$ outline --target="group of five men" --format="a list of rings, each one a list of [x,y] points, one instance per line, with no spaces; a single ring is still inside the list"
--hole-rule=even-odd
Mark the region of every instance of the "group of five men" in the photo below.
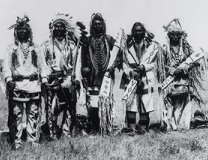
[[[52,139],[60,137],[62,132],[67,136],[73,136],[77,126],[76,113],[76,108],[80,87],[86,91],[85,97],[79,97],[86,99],[86,106],[88,110],[88,119],[92,132],[98,133],[100,124],[98,103],[99,99],[99,94],[105,73],[108,72],[111,79],[114,79],[114,72],[115,68],[121,69],[123,73],[120,87],[125,91],[132,79],[137,82],[136,88],[125,103],[126,109],[126,121],[127,127],[136,130],[137,125],[136,120],[136,113],[139,113],[140,118],[138,125],[145,126],[145,130],[148,130],[150,118],[149,113],[155,110],[153,93],[162,89],[159,85],[170,75],[175,78],[171,84],[163,90],[164,103],[168,111],[166,124],[168,128],[177,129],[181,123],[181,118],[189,101],[195,96],[193,91],[190,89],[193,84],[191,77],[196,75],[197,67],[188,64],[180,66],[183,61],[192,54],[192,50],[186,40],[186,33],[182,30],[179,20],[175,19],[169,23],[166,27],[168,43],[163,47],[158,43],[153,40],[154,35],[146,29],[142,23],[137,22],[132,26],[131,34],[122,39],[124,46],[119,46],[118,53],[111,53],[116,44],[122,44],[118,42],[112,37],[106,34],[106,24],[101,14],[97,13],[92,15],[90,26],[90,36],[86,37],[85,26],[80,22],[73,22],[72,18],[68,15],[58,13],[49,25],[50,33],[49,40],[45,42],[38,48],[33,41],[33,33],[29,23],[30,19],[26,16],[17,19],[16,23],[9,28],[14,30],[14,44],[10,45],[7,50],[4,67],[4,71],[5,81],[7,85],[7,93],[9,101],[9,114],[8,123],[14,148],[17,149],[21,147],[22,143],[21,137],[23,132],[23,114],[25,109],[26,115],[26,124],[27,140],[34,144],[38,143],[40,135],[41,95],[45,98],[46,119],[49,130],[49,134]],[[110,58],[114,56],[110,54],[117,54],[113,64],[109,67]],[[81,49],[81,55],[78,54]]]

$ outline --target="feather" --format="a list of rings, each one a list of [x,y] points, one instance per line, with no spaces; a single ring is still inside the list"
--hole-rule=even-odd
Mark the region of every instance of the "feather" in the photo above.
[[[87,41],[87,36],[88,32],[84,29],[86,29],[85,25],[81,22],[77,21],[77,23],[76,23],[79,28],[80,28],[81,34],[80,40],[81,44],[82,45],[86,43]]]
[[[17,25],[18,24],[14,24],[12,25],[8,28],[9,30],[14,29]]]

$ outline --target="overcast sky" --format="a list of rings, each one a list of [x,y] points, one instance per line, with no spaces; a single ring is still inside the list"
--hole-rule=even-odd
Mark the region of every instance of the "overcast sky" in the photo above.
[[[48,38],[49,32],[48,25],[50,21],[56,13],[67,13],[74,17],[74,19],[84,22],[88,29],[91,17],[94,12],[98,12],[102,14],[106,22],[107,28],[107,33],[115,37],[119,28],[124,28],[128,34],[134,22],[139,21],[145,24],[147,29],[155,34],[155,38],[159,43],[164,44],[166,35],[162,26],[168,24],[173,18],[179,18],[181,21],[183,29],[188,33],[188,39],[192,46],[197,50],[201,47],[208,51],[208,26],[208,0],[1,0],[0,5],[0,22],[1,20],[0,29],[0,58],[3,58],[5,53],[5,49],[7,45],[13,42],[13,31],[6,29],[10,26],[15,23],[17,16],[22,16],[26,13],[31,20],[31,26],[33,30],[35,44],[36,43],[40,44]]]

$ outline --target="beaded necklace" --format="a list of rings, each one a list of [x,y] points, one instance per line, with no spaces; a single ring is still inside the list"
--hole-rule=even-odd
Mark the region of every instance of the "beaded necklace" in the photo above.
[[[105,71],[107,67],[109,60],[110,53],[109,52],[109,47],[105,38],[103,37],[105,36],[102,36],[99,38],[92,37],[91,42],[89,47],[89,51],[91,60],[94,67],[97,72],[101,71]]]
[[[27,61],[29,53],[29,42],[25,43],[20,43],[20,48],[23,54],[23,63],[25,63]]]

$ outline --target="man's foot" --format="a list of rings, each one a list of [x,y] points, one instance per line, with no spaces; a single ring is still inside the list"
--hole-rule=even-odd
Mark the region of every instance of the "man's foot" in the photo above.
[[[61,137],[63,139],[69,139],[73,137],[68,133],[63,133]]]
[[[149,126],[146,126],[145,130],[147,131],[145,132],[149,132]]]
[[[121,130],[121,134],[122,133],[126,134],[127,132],[127,134],[133,132],[133,129],[131,128],[124,128]]]
[[[20,150],[22,147],[23,143],[21,141],[20,143],[16,143],[12,145],[12,150]]]
[[[57,141],[58,139],[56,135],[52,136],[51,135],[48,139],[50,140],[48,141]]]
[[[41,145],[37,142],[31,142],[32,146],[35,147],[39,147]]]
[[[88,135],[87,132],[86,132],[83,130],[81,130],[82,137],[83,136],[87,136]]]
[[[142,127],[138,125],[136,127],[137,134],[141,134],[139,135],[144,134],[146,133],[146,130]]]
[[[177,131],[178,128],[175,123],[173,119],[171,122],[171,126],[173,131]]]
[[[99,132],[95,131],[91,131],[89,135],[90,135],[90,138],[93,138],[99,134]]]

